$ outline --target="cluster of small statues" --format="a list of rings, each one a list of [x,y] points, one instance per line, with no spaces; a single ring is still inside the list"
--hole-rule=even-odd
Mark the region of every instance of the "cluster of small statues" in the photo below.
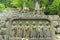
[[[23,9],[17,8],[19,10],[19,14],[20,13],[23,15],[27,14],[32,15],[37,15],[35,14],[41,15],[39,14],[44,14],[45,7],[44,6],[40,8],[38,1],[36,1],[35,6],[35,8],[30,10],[28,7],[27,8],[24,2],[23,5]]]
[[[39,20],[41,19],[37,20],[35,20],[29,19],[31,20],[26,20],[20,19],[22,20],[19,19],[11,21],[11,24],[9,23],[10,21],[3,20],[5,21],[2,20],[2,22],[0,19],[1,23],[0,25],[4,24],[3,25],[5,26],[1,26],[0,29],[0,40],[4,40],[8,40],[11,36],[12,39],[13,37],[18,38],[16,37],[23,38],[51,38],[52,37],[51,32],[50,26],[51,28],[51,26],[49,21],[45,20]],[[38,3],[37,1],[34,9],[34,10],[30,12],[29,10],[30,9],[26,7],[25,4],[26,3],[24,3],[22,11],[21,12],[20,10],[21,14],[26,15],[24,14],[28,14],[31,15],[29,14],[35,15],[33,14],[38,14],[38,15],[42,13],[43,15],[44,13],[44,11],[45,7],[40,8]],[[8,32],[9,30],[9,34]],[[20,16],[20,15],[19,14],[19,16]],[[33,17],[33,16],[32,15],[32,17]],[[6,23],[5,24],[5,22],[6,22]],[[10,24],[10,25],[9,26],[9,24]],[[6,26],[7,26],[7,27],[6,28]],[[8,38],[8,39],[7,39],[7,38]]]
[[[11,27],[12,25],[11,30],[11,37],[17,37],[26,38],[24,37],[29,38],[42,38],[46,37],[44,38],[51,37],[50,30],[50,25],[48,21],[45,22],[45,23],[42,21],[37,20],[39,21],[33,21],[27,20],[28,21],[23,20],[25,21],[20,20],[22,21],[18,20],[18,22],[16,19],[14,22],[13,20]]]

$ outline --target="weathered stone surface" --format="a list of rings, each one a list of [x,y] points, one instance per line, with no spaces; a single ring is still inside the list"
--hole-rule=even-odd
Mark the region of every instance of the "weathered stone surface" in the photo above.
[[[58,24],[59,25],[58,21],[53,21],[53,26],[57,28],[58,26],[59,28]]]
[[[2,35],[0,35],[0,40],[3,40]]]
[[[50,20],[53,20],[53,15],[48,15],[48,19]]]
[[[20,38],[24,38],[24,37],[30,38],[32,34],[32,38],[43,38],[43,40],[44,40],[44,38],[46,38],[46,40],[51,40],[51,39],[47,39],[47,37],[51,38],[51,34],[50,33],[52,33],[50,30],[54,30],[49,28],[55,27],[55,30],[57,33],[60,33],[60,29],[58,25],[60,25],[59,22],[60,20],[59,20],[59,16],[58,15],[22,15],[17,13],[11,13],[9,14],[9,13],[7,14],[5,13],[0,14],[0,33],[3,32],[5,33],[6,32],[6,34],[3,35],[9,35],[6,37],[6,36],[3,36],[6,37],[4,40],[8,40],[6,39],[7,37],[14,37],[14,34],[15,36],[19,36]],[[2,38],[2,34],[0,38],[2,40],[3,38]],[[18,33],[15,35],[16,32],[16,29]],[[11,39],[11,40],[15,40],[14,38]],[[51,26],[51,24],[50,23],[52,23],[53,25]],[[15,21],[15,23],[12,22]],[[33,27],[30,29],[30,27]],[[32,30],[32,29],[35,29],[35,30]],[[31,35],[30,35],[30,32],[31,32]],[[57,40],[59,40],[58,38]],[[3,31],[2,31],[3,28]],[[27,22],[27,21],[29,21]],[[23,22],[21,23],[21,22]],[[40,22],[42,22],[40,23]],[[15,29],[15,28],[17,28]],[[13,31],[13,30],[15,30]],[[19,32],[19,31],[21,31]],[[41,32],[41,31],[43,31]],[[19,34],[17,35],[17,34]],[[40,35],[38,36],[38,35]],[[34,21],[34,22],[33,22]],[[48,21],[48,22],[47,22]],[[16,23],[16,24],[15,23]],[[48,30],[47,29],[48,29]],[[21,33],[22,33],[22,34]],[[21,34],[21,35],[20,34]]]
[[[60,34],[57,34],[56,36],[56,40],[60,40]]]
[[[57,15],[53,15],[53,20],[59,20],[59,16]]]
[[[60,33],[60,28],[57,28],[56,31],[58,33]]]

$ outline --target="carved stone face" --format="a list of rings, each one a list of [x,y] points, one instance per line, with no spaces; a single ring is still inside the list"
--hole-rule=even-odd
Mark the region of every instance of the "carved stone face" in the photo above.
[[[0,27],[4,25],[5,24],[5,20],[4,19],[0,17]]]
[[[40,28],[44,27],[48,28],[46,27],[50,27],[50,23],[47,21],[39,21],[38,24],[39,22],[39,26]]]
[[[46,28],[50,28],[50,24],[47,20],[44,24]]]
[[[12,24],[12,28],[18,27],[17,26],[17,21],[13,21]]]

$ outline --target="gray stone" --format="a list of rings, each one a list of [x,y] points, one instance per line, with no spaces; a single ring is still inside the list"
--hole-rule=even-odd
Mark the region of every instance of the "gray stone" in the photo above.
[[[57,34],[56,36],[56,40],[60,40],[60,34]]]
[[[59,24],[58,21],[53,21],[53,26],[57,28]]]
[[[59,16],[57,15],[53,15],[53,20],[59,20]]]
[[[58,24],[59,21],[55,20],[58,19],[58,15],[56,19],[54,17],[56,16],[53,16],[53,15],[43,15],[41,14],[41,15],[22,15],[17,13],[10,13],[10,14],[5,14],[4,12],[3,14],[0,14],[0,22],[1,24],[0,24],[0,29],[3,34],[1,36],[4,36],[5,40],[8,40],[9,39],[9,40],[15,40],[16,37],[17,37],[17,40],[19,40],[19,38],[24,38],[25,36],[26,38],[30,38],[30,36],[33,36],[31,38],[36,38],[32,40],[36,40],[37,39],[40,40],[41,39],[41,40],[44,40],[44,38],[47,40],[50,40],[50,39],[46,39],[47,37],[50,37],[51,38],[51,35],[53,36],[52,34],[54,33],[54,29],[53,28],[55,26],[60,24]],[[3,35],[9,35],[7,36],[8,39],[6,39],[6,36]],[[57,28],[57,32],[59,32],[59,29]],[[50,23],[53,23],[53,25],[51,26]],[[16,29],[15,31],[13,31],[15,27]],[[32,30],[29,29],[32,27]],[[12,37],[11,39],[8,38]],[[18,33],[15,35],[15,33]],[[49,31],[48,29],[50,29]],[[53,31],[53,33],[51,31]],[[41,39],[42,37],[43,39]],[[3,38],[1,39],[2,40]],[[52,22],[52,21],[54,21]],[[17,36],[17,35],[19,35]],[[18,38],[18,37],[20,37]],[[54,19],[54,20],[53,20]],[[47,31],[46,30],[47,30]],[[51,34],[50,33],[51,33]],[[45,35],[46,34],[46,35]],[[39,38],[39,39],[38,38]]]
[[[60,33],[60,28],[57,28],[56,31],[58,33]]]

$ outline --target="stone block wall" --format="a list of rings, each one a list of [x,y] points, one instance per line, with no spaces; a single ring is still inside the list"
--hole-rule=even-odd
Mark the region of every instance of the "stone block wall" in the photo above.
[[[46,20],[47,19],[51,21],[54,29],[53,29],[55,33],[55,40],[60,40],[60,17],[58,15],[42,15],[42,14],[41,15],[22,15],[17,13],[10,13],[10,14],[8,13],[7,15],[6,13],[2,13],[2,14],[0,14],[0,40],[8,40],[8,39],[6,39],[6,36],[8,38],[9,33],[8,33],[10,31],[9,28],[10,28],[10,25],[9,25],[11,20],[13,20],[13,19],[43,19]],[[2,36],[3,34],[4,36]],[[2,37],[4,37],[4,39]],[[13,28],[13,27],[12,27]],[[8,30],[9,30],[9,31]],[[1,32],[2,32],[2,33]]]

